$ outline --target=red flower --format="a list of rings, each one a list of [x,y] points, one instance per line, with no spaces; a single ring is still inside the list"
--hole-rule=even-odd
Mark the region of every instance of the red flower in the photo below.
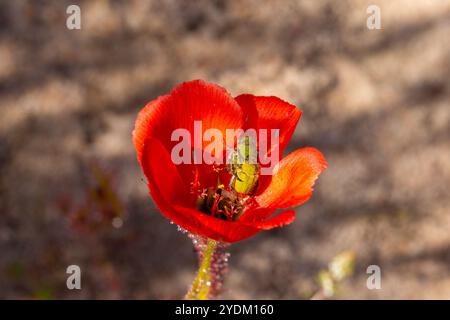
[[[295,212],[290,210],[274,215],[277,209],[292,207],[304,203],[311,197],[315,181],[328,164],[320,151],[309,147],[296,150],[281,160],[274,168],[273,175],[259,176],[257,186],[251,195],[236,194],[228,183],[234,173],[226,170],[224,166],[201,164],[175,164],[171,158],[172,149],[178,143],[171,140],[172,131],[182,128],[194,133],[194,121],[202,121],[202,133],[211,128],[218,129],[225,137],[227,129],[279,129],[279,151],[281,155],[289,141],[301,116],[301,111],[294,106],[276,97],[262,97],[245,94],[234,98],[224,89],[214,84],[197,80],[177,85],[169,95],[163,96],[147,104],[140,112],[136,120],[133,140],[139,161],[147,178],[151,196],[163,214],[173,222],[193,233],[224,242],[236,242],[252,236],[262,231],[292,223],[295,217]],[[207,143],[203,142],[200,147],[203,151]]]

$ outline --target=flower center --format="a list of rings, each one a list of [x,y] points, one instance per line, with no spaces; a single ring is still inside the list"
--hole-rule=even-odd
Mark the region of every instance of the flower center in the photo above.
[[[203,191],[197,200],[197,209],[200,211],[217,218],[230,221],[238,220],[243,211],[246,200],[250,197],[243,197],[235,193],[225,190],[223,183],[214,188],[211,187],[203,190]]]

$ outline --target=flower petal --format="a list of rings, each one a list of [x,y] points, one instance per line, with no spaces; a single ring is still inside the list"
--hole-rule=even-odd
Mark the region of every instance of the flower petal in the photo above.
[[[199,80],[179,84],[169,95],[160,97],[145,106],[138,116],[133,134],[133,140],[139,162],[143,165],[142,157],[145,145],[150,138],[159,140],[169,153],[180,141],[171,141],[172,132],[177,129],[185,129],[190,133],[191,151],[205,148],[211,142],[203,140],[203,134],[208,129],[216,129],[222,133],[224,150],[226,145],[226,129],[237,129],[243,127],[243,115],[241,107],[222,87]],[[204,185],[208,185],[215,178],[212,173],[212,166],[181,164],[178,169],[182,179],[192,181],[196,177]],[[195,140],[194,121],[201,121],[202,129]]]
[[[298,205],[303,203],[309,199],[312,193],[314,184],[319,175],[327,166],[326,160],[320,151],[310,147],[297,150],[293,152],[279,162],[275,168],[272,178],[268,186],[261,194],[257,195],[255,199],[260,207],[285,208]]]
[[[229,243],[240,241],[250,237],[260,232],[264,228],[260,228],[251,224],[245,224],[238,221],[228,221],[213,217],[194,209],[180,206],[175,206],[174,208],[178,215],[190,219],[190,222],[184,225],[182,222],[178,224],[187,230],[194,233],[199,234],[218,241],[227,242],[231,242]]]
[[[249,94],[243,94],[234,98],[242,108],[244,113],[248,115],[247,123],[245,124],[246,128],[263,129],[268,129],[268,134],[270,137],[270,129],[279,129],[280,158],[285,147],[286,147],[290,140],[302,113],[297,107],[275,96],[256,96]]]
[[[159,140],[152,138],[146,140],[145,146],[142,152],[142,168],[147,178],[150,191],[155,202],[158,206],[163,202],[168,204],[185,203],[191,195],[190,192],[190,183],[182,179],[179,169],[179,166],[177,166],[171,161],[170,154],[165,148]],[[195,199],[192,197],[190,203],[194,203]]]
[[[292,223],[295,219],[295,211],[291,210],[290,210],[278,214],[271,218],[267,220],[263,221],[255,222],[251,223],[252,226],[262,230],[269,230],[277,227],[281,227]]]
[[[146,139],[151,138],[152,136],[153,129],[161,114],[161,110],[166,102],[165,102],[168,98],[168,96],[162,96],[148,103],[139,113],[135,122],[135,128],[133,132],[133,141],[137,154],[138,160],[142,166],[142,155],[145,144]]]

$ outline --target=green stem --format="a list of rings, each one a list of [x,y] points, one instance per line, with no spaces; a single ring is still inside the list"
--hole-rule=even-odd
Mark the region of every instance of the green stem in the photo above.
[[[217,247],[217,241],[209,239],[207,241],[206,247],[203,252],[202,262],[201,263],[198,271],[196,277],[193,282],[191,288],[186,296],[186,299],[191,300],[205,300],[209,298],[210,292],[212,286],[211,263],[213,259],[214,254]]]

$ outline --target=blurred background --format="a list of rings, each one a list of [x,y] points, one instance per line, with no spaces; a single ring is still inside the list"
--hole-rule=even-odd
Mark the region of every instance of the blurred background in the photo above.
[[[318,181],[312,200],[297,209],[297,221],[287,227],[266,232],[231,246],[230,270],[220,297],[236,299],[307,299],[320,290],[319,272],[344,250],[354,255],[354,273],[341,282],[333,297],[339,299],[450,298],[450,41],[450,0],[325,0],[315,1],[207,0],[61,1],[1,0],[0,11],[0,298],[71,299],[100,298],[162,299],[183,297],[193,278],[197,264],[191,241],[157,211],[150,197],[130,139],[137,112],[149,101],[168,92],[177,83],[199,78],[222,85],[233,94],[276,95],[300,107],[304,112],[288,150],[314,145],[326,155],[330,167]],[[82,269],[82,291],[66,289],[66,268],[74,263]],[[82,30],[66,29],[66,7],[75,3],[81,7]],[[366,268],[373,263],[382,267],[382,290],[368,290]],[[366,8],[372,4],[380,6],[382,30],[368,30]]]

